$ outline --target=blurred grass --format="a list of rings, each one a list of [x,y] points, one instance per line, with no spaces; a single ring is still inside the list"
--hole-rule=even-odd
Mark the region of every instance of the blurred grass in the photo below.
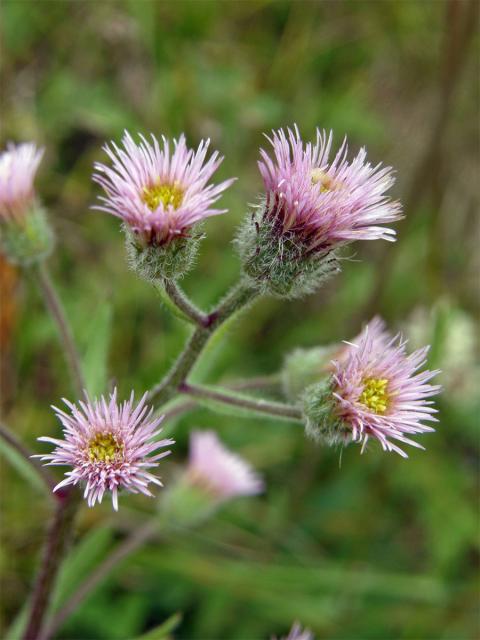
[[[226,157],[219,175],[240,177],[223,199],[231,213],[210,221],[197,269],[183,284],[199,304],[211,305],[237,277],[238,265],[229,240],[261,185],[255,162],[263,131],[297,122],[306,137],[318,126],[335,129],[338,143],[346,132],[353,148],[366,144],[372,162],[383,161],[398,169],[396,196],[408,201],[407,220],[398,224],[399,243],[394,247],[367,242],[353,248],[341,274],[328,288],[301,302],[263,301],[236,323],[197,376],[208,381],[276,372],[288,350],[352,337],[368,313],[381,312],[393,326],[434,345],[430,364],[446,370],[438,432],[427,439],[427,452],[412,451],[408,462],[371,450],[361,458],[355,446],[344,451],[340,469],[337,451],[314,448],[293,425],[220,416],[201,409],[175,423],[176,450],[163,475],[167,483],[186,450],[189,429],[199,426],[215,428],[230,445],[245,454],[267,476],[267,496],[233,504],[195,534],[150,544],[129,560],[90,597],[61,632],[59,638],[123,639],[138,636],[181,611],[184,617],[172,635],[181,638],[265,638],[285,632],[296,617],[323,638],[421,638],[463,640],[478,636],[478,522],[475,497],[478,444],[478,347],[474,325],[478,306],[478,178],[478,83],[478,37],[463,51],[472,17],[470,0],[381,2],[183,1],[24,2],[5,0],[2,4],[2,140],[35,140],[47,149],[37,184],[60,238],[52,264],[87,365],[92,390],[117,382],[122,393],[145,390],[157,381],[183,344],[186,328],[162,310],[156,294],[127,270],[118,221],[89,210],[97,192],[90,179],[93,160],[104,158],[100,146],[128,129],[173,136],[184,130],[192,145],[207,135]],[[59,431],[48,405],[71,395],[54,330],[30,281],[2,264],[2,402],[5,419],[33,449],[36,436]],[[1,556],[3,622],[6,626],[23,603],[33,572],[50,506],[7,463],[2,464],[3,543]],[[112,519],[107,506],[83,513],[79,535],[91,535]],[[446,108],[445,123],[420,187],[413,189],[421,161],[431,147],[431,131]],[[74,573],[99,560],[93,543]],[[129,499],[126,514],[149,508],[143,500]]]

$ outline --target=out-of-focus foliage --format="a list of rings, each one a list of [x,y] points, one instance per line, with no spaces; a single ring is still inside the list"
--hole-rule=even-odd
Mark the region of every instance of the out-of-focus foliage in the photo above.
[[[362,456],[354,445],[342,452],[315,447],[294,424],[219,416],[201,409],[168,426],[178,442],[162,476],[167,484],[185,454],[189,429],[200,426],[212,428],[263,471],[269,488],[265,496],[234,503],[198,530],[150,543],[120,566],[84,603],[57,637],[125,640],[160,626],[159,637],[254,639],[284,633],[296,618],[322,638],[442,638],[460,640],[476,637],[478,594],[475,585],[478,551],[475,482],[479,405],[475,405],[478,353],[474,325],[478,236],[476,212],[477,112],[474,42],[468,24],[476,22],[470,0],[381,2],[153,1],[82,2],[5,0],[2,4],[3,76],[1,90],[2,141],[34,140],[47,148],[37,185],[58,234],[58,248],[51,262],[85,360],[90,389],[95,393],[115,381],[123,394],[143,391],[156,383],[185,341],[186,328],[162,308],[156,292],[127,270],[119,221],[90,209],[98,191],[90,181],[93,160],[103,159],[102,142],[119,138],[124,129],[176,136],[183,130],[193,145],[207,135],[226,157],[220,176],[240,176],[223,200],[231,213],[209,221],[197,268],[183,284],[199,304],[211,305],[237,277],[238,265],[230,240],[261,185],[255,162],[263,131],[297,122],[307,138],[317,125],[335,130],[338,144],[346,132],[354,147],[366,144],[372,162],[384,161],[398,169],[396,193],[405,203],[407,220],[397,224],[400,239],[396,246],[368,243],[350,249],[341,274],[323,290],[301,302],[263,301],[229,328],[229,338],[219,343],[196,375],[205,383],[277,372],[287,351],[347,339],[358,333],[362,321],[380,311],[392,327],[403,329],[416,340],[434,343],[430,365],[446,369],[438,432],[423,439],[427,452],[411,450],[408,462],[372,447]],[[2,404],[6,420],[31,447],[40,450],[35,437],[59,432],[49,405],[71,395],[55,332],[30,281],[1,263]],[[32,578],[51,505],[7,462],[2,462],[3,543],[1,553],[3,624],[8,624],[20,608]],[[134,526],[151,503],[128,498],[115,520],[107,506],[83,511],[78,532],[81,548],[69,557],[56,596],[63,599],[106,552],[109,541]]]

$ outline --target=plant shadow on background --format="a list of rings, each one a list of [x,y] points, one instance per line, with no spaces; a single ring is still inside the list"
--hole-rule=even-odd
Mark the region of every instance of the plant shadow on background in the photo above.
[[[150,542],[129,558],[92,592],[57,634],[57,638],[122,639],[136,637],[181,611],[174,637],[251,639],[284,633],[297,618],[320,638],[473,638],[478,632],[476,473],[479,364],[475,330],[477,247],[478,98],[475,94],[477,3],[469,0],[380,2],[202,2],[25,2],[3,1],[2,149],[8,140],[33,140],[47,148],[37,184],[59,238],[51,266],[81,348],[91,389],[98,393],[114,381],[122,392],[148,390],[167,369],[184,342],[187,329],[166,313],[152,289],[127,269],[119,226],[111,217],[89,210],[99,191],[90,180],[93,162],[105,159],[100,145],[127,130],[175,136],[184,130],[191,145],[208,136],[225,157],[219,176],[240,178],[222,199],[230,213],[209,221],[196,268],[182,283],[199,305],[212,305],[236,278],[239,265],[230,241],[261,184],[255,161],[263,132],[297,122],[304,136],[311,139],[315,126],[334,129],[337,143],[347,133],[353,150],[365,143],[374,164],[380,159],[397,170],[396,196],[402,200],[407,219],[397,224],[398,242],[354,245],[340,275],[316,294],[294,303],[268,299],[235,324],[198,376],[209,382],[276,373],[291,349],[331,343],[357,334],[363,322],[378,312],[416,344],[432,343],[430,367],[443,369],[439,430],[425,439],[426,452],[411,450],[408,462],[373,445],[361,458],[358,446],[344,449],[340,468],[338,450],[314,446],[291,424],[221,416],[202,408],[168,425],[175,430],[176,448],[162,472],[166,484],[186,450],[191,427],[210,427],[263,472],[268,488],[266,496],[232,503],[195,532]],[[38,436],[58,430],[49,405],[70,394],[54,330],[30,281],[1,261],[2,413],[32,450]],[[7,628],[22,605],[34,573],[50,507],[35,485],[21,481],[16,466],[2,463],[2,624]],[[79,546],[69,558],[55,595],[60,603],[150,507],[142,499],[133,498],[114,520],[109,504],[83,511],[78,523]]]

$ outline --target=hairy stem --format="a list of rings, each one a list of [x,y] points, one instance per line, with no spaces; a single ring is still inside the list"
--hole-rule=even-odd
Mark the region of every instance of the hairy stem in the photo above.
[[[4,424],[0,424],[0,437],[19,453],[33,469],[45,486],[50,497],[55,494],[52,494],[53,489],[57,483],[55,479],[43,465],[34,458],[32,458],[32,453]]]
[[[61,302],[54,285],[47,267],[43,261],[34,270],[35,276],[44,300],[45,304],[56,324],[62,344],[65,358],[70,369],[73,383],[77,396],[81,397],[86,387],[79,356],[73,338],[70,326]]]
[[[49,528],[39,571],[36,578],[31,599],[30,610],[23,640],[39,640],[41,637],[44,619],[47,611],[51,595],[60,566],[65,554],[72,535],[74,518],[76,513],[78,504],[76,491],[73,489],[69,491],[64,491],[58,495],[58,502]]]
[[[151,390],[148,397],[150,401],[155,399],[161,403],[167,402],[187,378],[202,352],[209,339],[218,328],[222,324],[236,312],[247,305],[257,294],[256,290],[244,282],[240,282],[228,293],[215,310],[208,315],[204,326],[197,327],[188,341],[183,351],[163,380]]]
[[[176,282],[168,279],[163,280],[163,287],[173,303],[190,321],[199,326],[207,326],[208,322],[208,315],[195,306]]]
[[[179,386],[179,391],[193,397],[206,400],[213,401],[216,403],[233,406],[246,409],[272,417],[276,417],[298,422],[302,422],[302,412],[298,407],[278,402],[255,398],[250,397],[230,390],[189,384],[185,382]]]
[[[227,389],[234,391],[248,390],[250,389],[254,390],[264,388],[272,388],[279,384],[280,378],[280,374],[273,374],[246,379],[241,379],[234,382],[227,383]],[[162,415],[167,423],[170,419],[193,410],[198,406],[198,402],[191,398],[171,405],[164,410],[160,409],[157,411],[158,415]]]
[[[215,310],[210,313],[208,317],[208,326],[212,332],[216,329],[226,320],[235,313],[246,306],[255,298],[259,295],[257,289],[241,279],[226,295],[220,302]]]
[[[144,544],[158,529],[158,520],[155,518],[136,530],[114,549],[84,581],[80,585],[68,600],[54,616],[43,632],[39,635],[38,640],[47,640],[53,636],[93,589],[106,578],[115,566]]]
[[[185,379],[192,369],[211,334],[209,330],[202,327],[198,327],[191,336],[186,345],[183,351],[171,369],[163,380],[149,392],[148,400],[156,399],[161,404],[166,403],[172,396],[182,381]]]

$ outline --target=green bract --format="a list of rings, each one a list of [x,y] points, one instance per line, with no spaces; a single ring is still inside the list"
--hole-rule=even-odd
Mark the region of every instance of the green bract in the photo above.
[[[127,256],[129,265],[133,271],[146,280],[152,282],[162,279],[173,280],[181,279],[193,267],[198,251],[201,233],[197,232],[187,237],[179,237],[161,245],[150,245],[145,243],[140,236],[136,235],[125,226]]]
[[[330,380],[310,385],[305,391],[301,399],[306,433],[309,437],[317,442],[332,446],[338,444],[347,444],[351,439],[351,431],[335,413],[335,403]]]
[[[10,263],[27,266],[46,258],[51,253],[54,243],[54,235],[44,210],[35,203],[21,218],[2,219],[0,223],[0,249]]]
[[[325,254],[306,253],[305,248],[292,233],[279,233],[273,221],[264,219],[262,215],[262,208],[258,208],[253,214],[249,215],[240,229],[235,242],[242,262],[243,273],[260,292],[282,298],[299,298],[313,292],[323,285],[329,278],[340,271],[339,261],[333,252]]]

